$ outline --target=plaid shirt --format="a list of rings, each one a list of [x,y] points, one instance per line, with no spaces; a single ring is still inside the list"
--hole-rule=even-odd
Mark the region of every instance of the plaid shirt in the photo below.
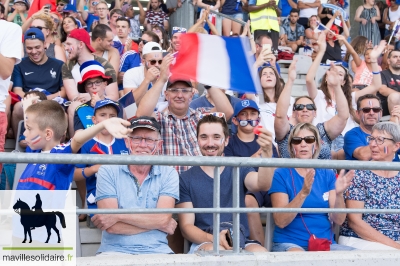
[[[156,120],[161,124],[161,137],[163,141],[162,155],[179,156],[202,156],[198,146],[197,137],[197,125],[200,119],[200,113],[209,112],[209,108],[199,108],[195,110],[189,107],[188,113],[189,114],[182,118],[178,118],[167,109],[163,112],[156,112]],[[180,173],[189,169],[189,166],[175,166],[175,169]]]

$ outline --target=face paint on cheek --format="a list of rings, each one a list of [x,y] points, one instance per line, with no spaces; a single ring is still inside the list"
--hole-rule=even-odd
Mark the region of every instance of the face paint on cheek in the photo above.
[[[387,154],[388,153],[387,148],[388,147],[384,146],[384,153]]]
[[[369,106],[372,107],[372,101],[371,100],[367,101],[369,102]]]
[[[295,157],[296,155],[296,151],[293,147],[293,153]]]
[[[315,152],[315,148],[313,144],[312,146],[312,154],[313,156]]]
[[[220,143],[222,144],[223,143],[225,139],[223,138],[221,138]]]
[[[41,139],[40,135],[37,136],[31,139],[31,144],[37,144]]]

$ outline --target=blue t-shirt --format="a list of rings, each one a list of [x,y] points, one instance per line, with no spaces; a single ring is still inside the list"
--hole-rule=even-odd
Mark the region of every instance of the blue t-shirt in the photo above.
[[[281,17],[286,17],[290,15],[290,10],[291,12],[292,8],[288,2],[287,0],[279,0],[279,5],[282,12],[281,15]],[[294,0],[294,3],[297,3],[297,0]]]
[[[260,147],[257,141],[258,136],[256,134],[254,140],[250,142],[244,142],[236,135],[234,135],[229,138],[229,142],[227,146],[225,147],[224,151],[224,155],[228,157],[232,156],[233,157],[250,157],[260,149]],[[277,150],[276,149],[274,145],[273,147],[273,158],[278,158]]]
[[[315,176],[311,191],[303,203],[302,208],[329,208],[329,191],[334,190],[335,186],[336,178],[333,170],[325,169],[315,169]],[[279,168],[275,170],[271,187],[269,191],[270,195],[274,193],[283,193],[287,194],[290,202],[295,198],[295,193],[293,187],[292,176],[293,178],[296,190],[296,196],[301,190],[304,182],[304,178],[300,176],[294,168]],[[273,242],[278,243],[292,243],[307,248],[310,235],[305,227],[299,214],[297,214],[293,221],[284,228],[275,227],[274,232]],[[334,243],[333,234],[331,231],[331,224],[327,213],[303,213],[302,215],[308,230],[318,238],[324,238],[330,240]]]
[[[16,190],[68,190],[72,182],[75,166],[71,164],[28,164],[21,176]],[[72,153],[70,143],[57,145],[49,153],[66,154]],[[35,152],[41,152],[39,151],[32,151]]]
[[[87,26],[86,30],[89,32],[93,31],[92,30],[91,28],[94,21],[99,21],[99,17],[94,15],[90,13],[88,13],[88,16],[85,22],[86,22],[86,26]]]
[[[141,61],[140,54],[135,51],[131,50],[124,53],[121,57],[120,61],[120,65],[119,72],[125,72],[132,68],[133,68],[137,67],[141,65]],[[123,90],[123,83],[119,84],[118,85],[119,90]]]
[[[189,107],[196,110],[196,109],[201,108],[214,108],[214,107],[208,100],[206,96],[202,96],[192,101],[191,102]],[[238,98],[233,96],[227,95],[228,99],[229,98],[232,108],[239,102],[242,101]],[[230,118],[227,122],[231,130],[231,134],[236,134],[237,132],[237,127],[231,121],[232,118]]]
[[[344,144],[343,148],[345,153],[345,159],[348,160],[357,160],[357,158],[353,157],[353,152],[354,154],[355,149],[360,148],[358,147],[368,146],[367,138],[370,134],[365,133],[360,127],[354,127],[354,128],[350,130],[345,134],[344,139]],[[393,159],[393,162],[399,162],[400,160],[400,149],[395,155]]]
[[[213,208],[213,185],[214,179],[210,177],[198,166],[194,166],[180,175],[180,180],[179,184],[180,188],[180,199],[179,203],[188,202],[192,202],[194,208]],[[220,175],[220,184],[221,188],[220,195],[220,204],[221,208],[232,207],[232,175],[233,167],[226,166]],[[196,213],[194,225],[204,231],[213,225],[213,213]],[[249,172],[254,172],[254,168],[244,167],[240,167],[240,191],[239,197],[240,207],[246,207],[245,202],[245,194],[247,190],[244,183],[245,179]],[[244,213],[240,215],[240,223],[244,226],[245,230],[244,234],[248,239],[249,233],[247,215]],[[233,221],[232,213],[221,213],[220,222],[229,222]]]
[[[17,64],[14,68],[12,75],[13,87],[21,87],[25,93],[32,89],[36,88],[40,88],[45,90],[52,94],[59,92],[61,87],[63,86],[62,73],[62,67],[64,63],[57,59],[53,58],[49,58],[44,64],[40,65],[34,64],[27,56],[21,60],[21,63]]]
[[[128,155],[129,153],[128,148],[127,148],[123,139],[116,139],[114,138],[110,144],[106,144],[95,138],[93,138],[84,144],[81,149],[81,154],[123,154]],[[96,188],[97,174],[93,174],[95,175],[87,176],[86,180],[87,200],[88,208],[97,208],[97,205],[93,199],[96,195]],[[77,164],[76,167],[81,168],[90,167],[94,164]]]
[[[238,1],[236,0],[226,0],[223,6],[222,7],[221,13],[228,15],[239,14],[237,13],[242,13],[242,6],[240,1],[238,7],[238,8],[236,11],[235,9],[237,5]]]

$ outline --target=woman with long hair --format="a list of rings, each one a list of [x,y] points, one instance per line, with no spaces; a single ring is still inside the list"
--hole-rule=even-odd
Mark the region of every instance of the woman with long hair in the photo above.
[[[327,29],[329,29],[326,34],[326,50],[321,62],[325,63],[327,59],[328,60],[333,61],[342,61],[341,46],[345,44],[344,40],[348,39],[349,33],[348,28],[342,16],[341,12],[336,11],[329,22],[326,26]],[[343,32],[342,36],[345,38],[338,39],[339,34],[339,30],[338,26],[334,25],[335,18],[339,18],[341,20],[343,27]]]
[[[63,44],[65,42],[68,35],[71,31],[78,28],[78,24],[74,17],[70,17],[72,16],[68,16],[63,19],[62,24],[60,30],[60,40]]]
[[[159,43],[163,50],[168,50],[169,46],[170,46],[169,41],[168,35],[164,28],[157,25],[152,25],[152,31],[159,37],[160,41],[160,43]]]
[[[369,48],[368,42],[369,44],[368,39],[364,36],[356,36],[355,38],[351,40],[350,44],[353,48],[357,55],[360,60],[364,60],[364,54],[367,48],[368,46]],[[348,68],[349,72],[353,77],[354,75],[353,69],[354,70],[355,70],[359,64],[357,65],[358,64],[354,61],[353,54],[352,56],[350,52],[351,50],[351,49],[347,50],[345,56],[344,55],[343,61],[348,63]]]
[[[392,1],[388,2],[391,4],[389,6],[384,9],[383,14],[382,22],[385,24],[385,36],[390,35],[396,22],[400,17],[400,11],[399,6],[397,2],[392,0]]]
[[[373,45],[378,45],[381,39],[380,34],[379,26],[377,21],[380,20],[381,16],[379,8],[375,4],[375,0],[364,0],[364,4],[358,7],[353,20],[360,23],[359,35],[364,36],[368,39],[372,41]]]

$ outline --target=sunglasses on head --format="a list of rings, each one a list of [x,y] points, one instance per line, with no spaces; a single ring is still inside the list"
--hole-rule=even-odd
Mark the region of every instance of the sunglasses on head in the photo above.
[[[293,107],[293,111],[301,111],[305,109],[303,108],[305,108],[310,111],[312,111],[316,110],[316,108],[314,104],[295,104]]]
[[[297,145],[302,144],[300,143],[304,140],[307,144],[311,144],[315,142],[316,140],[315,136],[307,136],[303,138],[299,137],[293,137],[291,140],[291,144]]]
[[[150,65],[155,65],[157,62],[160,66],[162,64],[162,60],[149,60],[148,63],[149,61]]]
[[[368,114],[366,113],[370,113],[371,109],[374,113],[378,113],[382,111],[382,108],[378,107],[374,107],[370,108],[371,107],[366,107],[361,109],[362,112]]]
[[[225,120],[226,122],[226,118],[224,113],[220,112],[212,112],[208,113],[203,113],[199,115],[200,120],[201,119],[206,116],[211,115]]]
[[[236,118],[239,123],[240,126],[244,127],[248,125],[249,124],[253,127],[257,126],[259,124],[259,120],[240,120]]]

